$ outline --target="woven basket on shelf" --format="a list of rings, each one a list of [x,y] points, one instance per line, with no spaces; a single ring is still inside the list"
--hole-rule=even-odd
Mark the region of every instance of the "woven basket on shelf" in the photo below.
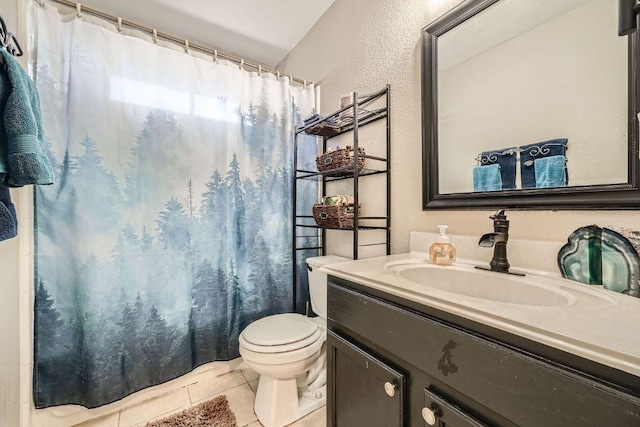
[[[307,134],[319,136],[325,136],[329,137],[338,134],[341,130],[340,126],[335,125],[325,122],[320,122],[303,131]]]
[[[323,172],[324,173],[336,169],[351,167],[353,167],[354,161],[354,148],[348,145],[345,149],[339,149],[322,154],[316,158],[316,164],[319,172]],[[362,147],[358,147],[358,152],[359,154],[357,167],[360,172],[363,169],[365,161],[365,152]],[[353,172],[350,170],[341,170],[333,174],[329,173],[325,174],[329,176],[336,175],[348,175]]]
[[[354,216],[353,205],[335,205],[327,206],[320,204],[314,204],[312,209],[314,218],[318,226],[330,228],[353,228],[354,222]]]

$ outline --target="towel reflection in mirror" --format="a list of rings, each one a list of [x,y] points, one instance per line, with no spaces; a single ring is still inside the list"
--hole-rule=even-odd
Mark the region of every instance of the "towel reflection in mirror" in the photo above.
[[[526,145],[520,147],[520,168],[522,184],[522,188],[545,188],[563,186],[568,185],[568,172],[566,166],[566,155],[568,144],[568,138],[559,138]],[[538,170],[545,175],[542,177],[537,174]],[[555,159],[549,160],[550,157]]]
[[[568,186],[567,156],[568,138],[558,138],[521,146],[482,152],[476,158],[478,165],[473,170],[473,180],[474,192],[497,191],[520,188],[547,188]],[[520,187],[516,186],[517,163],[520,163]]]

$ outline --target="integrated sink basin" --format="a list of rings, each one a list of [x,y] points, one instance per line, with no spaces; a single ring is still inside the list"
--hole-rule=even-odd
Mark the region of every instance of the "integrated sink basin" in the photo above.
[[[528,276],[524,277],[480,270],[468,265],[437,266],[423,261],[419,263],[392,262],[385,265],[385,270],[419,285],[453,294],[462,295],[489,301],[511,304],[545,307],[559,307],[573,305],[576,301],[576,297],[562,289],[562,280],[544,277]]]

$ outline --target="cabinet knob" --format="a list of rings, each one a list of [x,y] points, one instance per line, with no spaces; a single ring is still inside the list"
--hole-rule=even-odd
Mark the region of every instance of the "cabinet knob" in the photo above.
[[[390,382],[385,382],[384,387],[384,389],[387,395],[391,397],[393,397],[394,396],[396,391],[396,385]]]
[[[430,408],[426,407],[422,409],[422,416],[425,422],[429,425],[435,425],[437,421],[437,417],[441,415],[441,411],[434,403]]]

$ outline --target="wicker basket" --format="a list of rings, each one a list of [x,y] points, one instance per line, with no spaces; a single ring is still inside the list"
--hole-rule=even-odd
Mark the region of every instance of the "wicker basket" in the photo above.
[[[353,205],[335,205],[327,206],[319,204],[314,204],[312,209],[314,218],[318,226],[330,228],[353,228],[354,222],[354,218]]]
[[[341,131],[341,127],[325,122],[320,122],[303,131],[307,134],[319,136],[324,136],[328,137],[336,135]]]
[[[334,173],[325,173],[332,170],[353,167],[354,161],[354,148],[348,145],[345,149],[340,149],[322,154],[316,158],[316,164],[319,172],[323,172],[328,176],[352,175],[352,170],[341,170]],[[365,152],[363,148],[358,147],[358,172],[363,169],[365,161]]]

